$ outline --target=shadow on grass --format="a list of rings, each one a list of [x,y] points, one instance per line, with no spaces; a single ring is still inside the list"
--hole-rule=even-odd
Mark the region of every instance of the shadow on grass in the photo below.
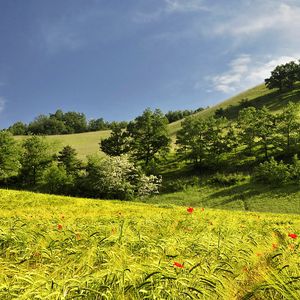
[[[261,196],[269,194],[271,192],[279,197],[284,197],[288,194],[289,195],[299,192],[300,187],[296,185],[288,185],[281,187],[273,187],[265,185],[249,183],[245,183],[237,186],[230,187],[214,193],[209,196],[210,199],[221,198],[226,197],[225,200],[213,206],[216,207],[224,205],[238,201],[243,201],[245,210],[249,209],[247,201],[256,196]]]
[[[276,111],[281,109],[285,106],[290,102],[300,102],[300,83],[295,85],[294,89],[288,91],[280,92],[277,89],[264,95],[255,98],[248,101],[248,99],[242,99],[238,105],[231,105],[223,110],[223,115],[229,119],[236,119],[240,110],[248,107],[253,106],[260,109],[265,106],[271,111]]]

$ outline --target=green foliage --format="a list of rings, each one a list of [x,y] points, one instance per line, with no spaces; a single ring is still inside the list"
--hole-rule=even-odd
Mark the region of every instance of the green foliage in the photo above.
[[[6,180],[11,177],[17,175],[20,167],[20,149],[10,133],[7,131],[0,131],[0,180]]]
[[[253,180],[256,182],[264,183],[276,186],[280,186],[289,183],[291,179],[291,174],[289,166],[283,163],[282,161],[278,162],[272,157],[270,160],[260,164],[257,168],[256,166],[253,176]]]
[[[12,133],[14,135],[24,135],[26,134],[28,129],[27,130],[27,125],[19,121],[18,121],[8,128],[8,131]]]
[[[237,184],[245,181],[246,179],[245,175],[238,173],[231,173],[227,174],[223,173],[216,173],[216,174],[210,177],[208,181],[209,185],[210,184],[221,186],[233,186]]]
[[[25,185],[34,186],[39,183],[43,172],[50,164],[53,160],[54,151],[49,144],[44,138],[36,136],[32,136],[24,141],[23,146],[23,151],[21,159],[21,173],[22,181]]]
[[[270,89],[277,88],[281,91],[285,89],[292,89],[296,81],[299,80],[299,76],[300,70],[299,64],[296,63],[292,61],[291,62],[281,65],[277,66],[271,73],[271,74],[270,78],[265,79],[265,83],[268,88]]]
[[[101,198],[105,198],[127,200],[132,198],[135,196],[144,196],[157,193],[161,182],[160,179],[153,175],[148,177],[142,173],[142,171],[131,162],[129,160],[127,156],[120,156],[101,158],[98,156],[89,156],[86,169],[86,175],[82,180],[83,187],[82,188],[86,190],[88,196]]]
[[[66,195],[72,192],[72,188],[74,188],[74,177],[69,173],[66,170],[63,166],[60,166],[53,162],[50,166],[45,169],[44,170],[41,176],[40,185],[40,189],[45,192],[47,193],[58,194],[64,194]]]
[[[160,155],[165,154],[169,151],[171,140],[168,133],[167,128],[168,121],[167,119],[160,110],[155,110],[153,113],[150,109],[146,109],[141,116],[138,117],[133,121],[128,124],[127,129],[128,135],[130,139],[130,150],[133,157],[138,161],[142,161],[146,167],[152,161],[159,158]]]
[[[184,118],[195,113],[197,111],[189,110],[177,110],[175,111],[168,111],[165,115],[165,116],[168,120],[169,123],[175,122]],[[200,108],[197,110],[198,112],[203,110],[203,108]]]
[[[69,146],[65,146],[59,153],[57,159],[60,165],[62,165],[68,174],[76,174],[79,170],[81,167],[81,163],[77,158],[77,154],[75,149],[68,145]]]
[[[127,132],[123,130],[121,125],[115,125],[112,127],[112,131],[110,137],[101,140],[100,143],[100,149],[106,154],[110,156],[119,156],[126,153],[130,151],[129,145],[128,136]]]

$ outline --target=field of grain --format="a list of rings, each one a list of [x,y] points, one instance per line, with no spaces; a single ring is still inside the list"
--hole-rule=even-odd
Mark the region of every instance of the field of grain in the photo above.
[[[253,299],[300,299],[299,244],[300,216],[249,212],[240,212],[216,210],[199,207],[174,206],[169,204],[154,205],[128,202],[81,199],[5,190],[0,190],[0,299]]]

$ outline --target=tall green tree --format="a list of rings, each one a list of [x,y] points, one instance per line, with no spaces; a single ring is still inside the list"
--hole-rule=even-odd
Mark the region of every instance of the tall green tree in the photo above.
[[[237,127],[239,128],[240,132],[239,134],[241,145],[245,145],[246,149],[245,150],[246,154],[251,155],[251,157],[254,153],[254,148],[256,144],[256,129],[257,115],[257,111],[255,107],[247,107],[249,108],[242,109],[239,113],[237,121]]]
[[[20,149],[18,146],[11,133],[7,131],[0,131],[0,180],[7,180],[9,177],[17,175],[20,167]]]
[[[146,167],[152,161],[157,158],[162,154],[166,154],[169,150],[171,140],[169,136],[167,128],[168,120],[160,110],[151,111],[150,109],[146,109],[141,116],[137,117],[134,121],[130,122],[127,127],[127,131],[130,139],[130,147],[132,155],[137,161],[142,161]]]
[[[208,125],[206,121],[200,118],[194,117],[187,117],[181,124],[181,129],[177,132],[176,143],[178,147],[177,151],[180,156],[185,159],[190,160],[195,164],[201,164],[205,158],[207,153],[206,134],[208,130]]]
[[[300,127],[299,112],[300,114],[300,104],[296,103],[289,102],[287,106],[286,106],[278,116],[277,121],[277,128],[278,132],[282,138],[281,144],[281,148],[289,154],[291,151],[291,149],[296,147],[297,143],[297,137],[299,137]]]
[[[106,154],[110,156],[119,156],[126,153],[130,150],[129,145],[128,135],[126,131],[123,130],[122,125],[123,124],[117,124],[117,123],[113,125],[112,131],[110,137],[101,140],[100,143],[100,150],[104,152]]]
[[[53,160],[53,150],[49,144],[45,139],[46,138],[36,136],[32,136],[23,142],[23,151],[21,159],[21,175],[23,183],[27,185],[35,187],[39,183],[39,179],[41,178],[43,171]]]
[[[68,145],[67,144],[59,153],[57,159],[59,165],[64,167],[65,170],[68,175],[70,174],[74,174],[74,175],[78,172],[81,167],[81,163],[79,159],[77,159],[77,154],[75,149]]]

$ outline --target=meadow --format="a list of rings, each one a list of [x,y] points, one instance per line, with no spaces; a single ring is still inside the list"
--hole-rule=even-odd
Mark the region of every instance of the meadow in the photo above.
[[[176,206],[169,202],[157,204],[83,199],[8,190],[0,190],[0,299],[172,299],[300,299],[299,244],[300,216],[293,214],[280,214],[222,210],[199,206],[189,207],[195,202],[185,199],[185,206]]]

